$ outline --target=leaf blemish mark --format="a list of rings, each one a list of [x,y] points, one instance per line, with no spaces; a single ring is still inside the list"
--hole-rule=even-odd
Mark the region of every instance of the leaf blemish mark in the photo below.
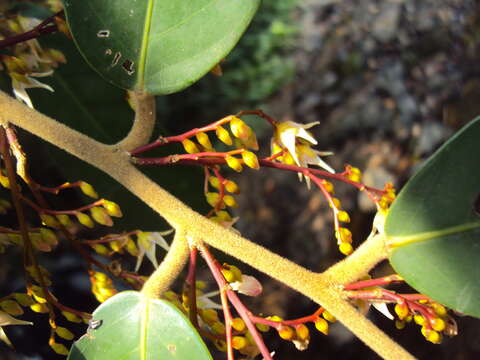
[[[113,67],[117,65],[122,55],[120,52],[117,52],[115,55],[111,65]]]
[[[480,193],[478,193],[473,203],[473,211],[474,211],[476,215],[480,216]]]
[[[98,30],[97,37],[102,38],[108,38],[110,35],[110,30],[100,30],[99,32]]]
[[[89,328],[94,330],[97,329],[103,324],[103,320],[97,320],[91,319],[89,322]]]
[[[123,68],[127,73],[128,75],[132,75],[135,71],[133,65],[134,67],[134,62],[128,59],[127,59],[123,62],[122,66]]]
[[[175,354],[176,352],[176,345],[172,344],[168,344],[170,345],[167,345],[167,348],[170,353]]]

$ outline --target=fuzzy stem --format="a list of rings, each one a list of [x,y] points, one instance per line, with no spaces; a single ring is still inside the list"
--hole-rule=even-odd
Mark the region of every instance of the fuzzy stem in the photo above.
[[[155,97],[152,95],[136,92],[130,92],[130,94],[134,99],[136,110],[134,122],[128,135],[117,144],[118,147],[128,152],[147,143],[151,136],[154,128],[156,116],[156,110]]]
[[[177,229],[172,243],[170,249],[160,265],[149,278],[145,283],[141,291],[143,295],[149,298],[159,298],[170,286],[176,279],[186,263],[189,253],[188,243],[185,237],[185,233],[181,229]]]
[[[369,240],[343,262],[330,269],[324,274],[316,274],[262,247],[207,219],[194,211],[149,179],[131,164],[129,156],[116,145],[104,145],[16,101],[4,93],[0,91],[0,124],[11,122],[89,163],[108,174],[160,214],[176,229],[184,229],[187,237],[199,241],[203,241],[220,250],[235,257],[287,285],[325,307],[333,315],[342,322],[358,337],[385,359],[414,359],[411,355],[393,341],[343,299],[342,285],[357,280],[378,262],[385,258],[386,254],[383,242]],[[188,255],[188,249],[185,244],[185,260]]]

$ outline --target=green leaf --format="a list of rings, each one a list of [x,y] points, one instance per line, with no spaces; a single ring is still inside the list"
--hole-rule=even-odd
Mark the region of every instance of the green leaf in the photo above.
[[[67,19],[77,46],[91,66],[109,81],[120,87],[158,95],[172,93],[184,89],[200,78],[229,53],[249,24],[258,7],[260,0],[173,0],[165,1],[143,0],[64,0]]]
[[[67,360],[135,360],[160,359],[164,360],[175,359],[190,359],[195,360],[212,359],[205,345],[197,332],[183,313],[170,303],[164,300],[148,299],[138,292],[126,291],[111,298],[97,308],[94,313],[86,334],[73,344]]]
[[[390,257],[390,261],[395,270],[416,290],[449,307],[465,314],[480,317],[480,164],[478,156],[480,152],[480,118],[476,118],[447,142],[430,158],[419,172],[403,188],[388,214],[385,227],[388,242],[392,245],[393,251]]]

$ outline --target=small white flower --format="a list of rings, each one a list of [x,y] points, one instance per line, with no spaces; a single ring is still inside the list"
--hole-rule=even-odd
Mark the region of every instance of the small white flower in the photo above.
[[[156,256],[156,245],[160,246],[163,249],[168,252],[170,248],[168,244],[163,237],[163,235],[167,235],[173,232],[173,230],[162,232],[139,232],[137,235],[137,239],[139,251],[135,268],[136,273],[139,269],[144,258],[145,254],[149,260],[155,268],[159,267]]]
[[[53,70],[43,73],[33,73],[29,75],[24,75],[21,80],[16,78],[12,77],[12,86],[14,94],[17,99],[22,101],[31,108],[33,109],[33,105],[29,96],[26,91],[26,89],[31,88],[42,88],[54,92],[53,88],[46,84],[40,82],[31,76],[39,77],[50,76],[53,72]]]

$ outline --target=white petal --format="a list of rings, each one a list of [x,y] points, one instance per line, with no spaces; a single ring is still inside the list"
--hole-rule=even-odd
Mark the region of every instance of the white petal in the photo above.
[[[27,88],[41,88],[54,92],[54,90],[52,87],[37,80],[28,76],[27,75],[27,79],[28,79],[30,83],[25,86]]]
[[[17,99],[22,101],[29,107],[33,109],[33,105],[29,96],[25,90],[25,87],[21,83],[16,80],[12,80],[12,85],[14,94]]]
[[[373,301],[372,306],[389,319],[393,321],[394,319],[394,317],[390,312],[387,306],[384,302],[374,302]]]
[[[233,290],[238,291],[238,292],[248,296],[257,296],[262,292],[263,288],[261,284],[255,277],[246,275],[242,275],[242,279],[240,282],[238,281],[230,284]]]
[[[33,325],[33,323],[32,322],[20,320],[13,317],[7,313],[2,311],[0,311],[0,328],[1,326],[12,325]]]
[[[138,256],[137,257],[136,265],[135,266],[135,270],[133,271],[137,272],[139,269],[143,260],[145,253],[145,249],[142,247],[140,247]]]
[[[163,237],[160,232],[152,232],[150,236],[150,238],[154,243],[158,245],[162,248],[167,251],[169,251],[170,247],[169,245]],[[171,231],[168,232],[171,233]]]
[[[294,159],[297,165],[300,165],[298,157],[296,151],[296,140],[295,136],[296,130],[292,128],[285,131],[280,134],[280,139],[284,147],[286,147],[289,152]]]
[[[145,253],[147,257],[153,265],[155,269],[159,267],[156,257],[156,247],[154,243],[152,241],[152,245],[147,251],[146,249]]]
[[[316,139],[307,131],[303,128],[300,128],[298,131],[297,136],[309,142],[314,145],[317,145],[318,143]]]

